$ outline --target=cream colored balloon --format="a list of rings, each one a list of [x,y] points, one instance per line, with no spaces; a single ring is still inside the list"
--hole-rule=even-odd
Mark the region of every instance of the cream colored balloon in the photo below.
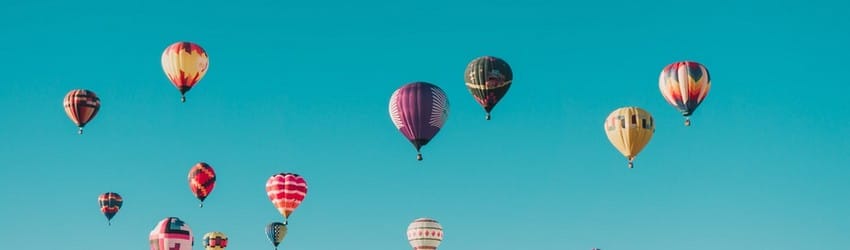
[[[616,149],[629,160],[629,168],[633,168],[633,162],[635,158],[645,147],[653,136],[655,130],[654,119],[648,111],[638,107],[631,106],[619,108],[610,113],[604,123],[604,129],[609,140]]]
[[[414,250],[435,250],[440,245],[443,238],[443,230],[441,225],[436,220],[429,218],[419,218],[410,223],[407,230],[407,236],[410,244]]]

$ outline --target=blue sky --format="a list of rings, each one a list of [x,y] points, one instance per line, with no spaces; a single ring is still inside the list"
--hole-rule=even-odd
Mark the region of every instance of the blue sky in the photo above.
[[[0,221],[3,246],[10,249],[148,249],[147,236],[157,221],[172,215],[185,220],[195,232],[197,250],[204,232],[221,231],[230,236],[230,249],[272,249],[263,232],[265,224],[282,219],[263,191],[266,178],[280,171],[305,175],[310,188],[306,199],[290,219],[290,231],[280,249],[305,250],[358,249],[408,249],[405,228],[416,217],[432,217],[442,222],[446,236],[440,249],[589,249],[596,246],[605,250],[842,249],[850,245],[849,183],[850,113],[846,99],[850,36],[847,1],[540,1],[280,1],[145,1],[125,2],[101,1],[12,1],[0,7],[0,56],[4,61],[0,106],[4,107],[0,149]],[[452,105],[446,126],[423,151],[425,160],[417,163],[413,147],[394,128],[386,112],[391,92],[411,81],[429,81],[444,88]],[[658,73],[669,62],[688,59],[704,63],[712,74],[713,88],[687,128],[674,108],[665,103],[657,87]],[[462,74],[467,61],[485,54],[507,59],[515,73],[514,85],[488,121],[463,84]],[[648,109],[657,121],[655,136],[631,168],[605,137],[601,124],[610,111],[630,104]],[[210,55],[210,71],[181,104],[178,91],[167,81],[159,62],[162,49],[179,39],[200,43]],[[96,91],[103,107],[81,137],[62,109],[62,96],[75,87]],[[202,209],[188,188],[186,173],[198,160],[210,163],[218,173],[218,183]],[[109,191],[121,193],[126,203],[108,228],[95,197]]]

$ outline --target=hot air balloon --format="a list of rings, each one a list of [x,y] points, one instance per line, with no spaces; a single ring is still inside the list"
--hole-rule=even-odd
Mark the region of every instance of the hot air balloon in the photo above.
[[[215,172],[211,166],[203,162],[199,162],[192,167],[189,172],[188,177],[189,186],[196,198],[200,200],[200,207],[203,207],[203,203],[207,196],[212,192],[215,185],[216,177]]]
[[[209,65],[209,59],[207,54],[203,48],[195,43],[185,41],[181,41],[172,44],[165,49],[161,57],[161,61],[164,72],[173,85],[181,92],[181,102],[186,102],[185,94],[205,76]]]
[[[202,237],[203,247],[207,250],[222,250],[226,248],[228,243],[228,237],[224,233],[220,232],[208,232]]]
[[[609,140],[617,150],[625,156],[629,162],[629,168],[633,168],[633,162],[635,158],[650,140],[655,130],[654,120],[650,113],[638,107],[623,107],[613,111],[606,119],[604,123],[605,132]]]
[[[275,248],[277,250],[279,245],[285,238],[287,232],[287,228],[285,224],[280,222],[272,222],[266,226],[265,231],[267,236]]]
[[[693,113],[706,97],[710,89],[711,85],[710,75],[706,67],[697,62],[689,61],[680,61],[667,65],[662,71],[659,78],[659,87],[662,95],[666,101],[680,112],[685,118],[685,126],[690,126],[690,117]]]
[[[107,192],[102,194],[98,198],[98,204],[99,202],[101,212],[105,215],[108,221],[108,225],[111,225],[111,220],[117,213],[123,205],[123,198],[117,193],[111,192]]]
[[[486,113],[485,119],[490,120],[492,110],[496,105],[507,93],[512,83],[513,77],[511,68],[507,62],[502,59],[491,56],[483,56],[474,59],[467,65],[464,76],[466,86],[475,99],[484,109]]]
[[[441,225],[436,220],[428,218],[419,218],[410,223],[407,230],[407,237],[410,244],[414,250],[435,250],[440,245],[443,238],[443,230]]]
[[[304,199],[307,193],[307,183],[303,177],[294,173],[280,173],[274,175],[269,178],[266,184],[266,191],[269,198],[273,204],[284,217],[284,225],[288,225],[288,218]]]
[[[188,224],[176,217],[167,217],[156,224],[153,230],[150,232],[149,239],[151,250],[191,250],[193,246],[193,234]]]
[[[63,103],[64,109],[68,116],[79,128],[78,133],[83,134],[83,128],[95,117],[99,110],[100,106],[100,99],[93,91],[84,89],[75,89],[70,91],[65,95]]]
[[[448,116],[449,110],[449,103],[446,95],[441,88],[433,84],[425,82],[413,82],[405,85],[396,90],[391,96],[389,104],[389,112],[391,120],[395,126],[413,145],[417,151],[417,160],[422,160],[421,148],[430,142],[443,126]]]

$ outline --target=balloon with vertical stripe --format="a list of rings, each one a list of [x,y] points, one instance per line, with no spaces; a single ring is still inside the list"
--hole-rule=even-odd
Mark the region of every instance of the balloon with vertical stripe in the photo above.
[[[111,225],[111,219],[118,213],[120,209],[123,205],[123,199],[118,193],[112,192],[107,192],[98,196],[98,201],[100,208],[101,212],[104,214],[108,221],[108,225]]]
[[[655,130],[654,120],[650,113],[642,108],[632,106],[619,108],[609,114],[604,123],[604,129],[609,140],[616,149],[624,156],[628,159],[628,164],[629,168],[633,168],[633,163],[636,156],[641,152],[651,139]]]
[[[690,127],[690,117],[697,108],[704,100],[708,93],[711,87],[711,80],[710,75],[706,67],[698,62],[688,61],[675,62],[664,67],[659,76],[659,85],[660,91],[665,100],[682,114],[685,118],[685,125]]]
[[[150,250],[191,250],[194,242],[194,237],[191,229],[188,224],[176,217],[168,217],[160,221],[159,221],[149,235]]]
[[[202,239],[203,247],[207,250],[222,250],[226,248],[228,244],[228,237],[224,233],[215,231],[217,232],[209,232],[204,235]]]
[[[287,233],[287,228],[285,224],[280,222],[272,222],[266,226],[265,231],[266,235],[275,248],[277,250],[279,245],[284,239]]]
[[[410,223],[407,229],[407,237],[410,244],[414,250],[434,250],[439,247],[443,238],[443,228],[436,220],[429,218],[419,218]]]
[[[512,69],[508,63],[500,58],[492,56],[481,56],[470,61],[466,68],[464,77],[466,86],[475,99],[484,109],[486,113],[485,119],[490,120],[490,113],[497,104],[507,93],[512,83],[513,77]]]
[[[195,43],[186,41],[179,41],[168,46],[163,52],[161,58],[162,67],[167,77],[178,90],[181,94],[181,101],[186,102],[185,94],[195,86],[205,75],[208,69],[209,63],[209,59],[205,50],[199,45]]]
[[[288,219],[294,211],[302,202],[305,198],[307,193],[307,184],[305,179],[300,175],[293,173],[279,173],[272,176],[267,180],[266,187],[267,194],[272,203],[284,217],[284,225],[288,224]]]
[[[83,129],[97,114],[101,105],[99,97],[91,90],[83,89],[75,89],[70,91],[65,95],[63,103],[64,109],[67,115],[78,127],[78,133],[83,134]]]
[[[445,123],[449,112],[449,104],[448,99],[444,91],[439,87],[433,84],[425,82],[412,82],[404,85],[392,93],[389,103],[389,112],[391,120],[397,129],[404,135],[406,139],[412,143],[417,152],[417,159],[422,160],[421,148],[429,143],[441,129]]]
[[[216,180],[216,174],[211,166],[204,162],[198,162],[191,168],[188,174],[188,180],[190,189],[196,197],[200,202],[200,207],[203,207],[205,200],[213,190],[215,186]]]

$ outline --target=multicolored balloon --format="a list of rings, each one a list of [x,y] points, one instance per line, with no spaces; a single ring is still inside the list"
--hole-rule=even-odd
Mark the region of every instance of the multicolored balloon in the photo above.
[[[271,242],[275,248],[277,250],[279,245],[285,238],[287,232],[287,228],[285,224],[280,222],[272,222],[266,226],[265,231],[268,238]]]
[[[98,198],[98,204],[99,202],[101,212],[104,214],[108,221],[108,225],[111,225],[111,219],[118,213],[120,209],[123,205],[123,199],[118,193],[112,192],[108,192],[101,194]]]
[[[81,89],[75,89],[70,91],[65,95],[63,103],[64,109],[67,115],[79,128],[78,133],[83,134],[83,129],[97,114],[101,105],[99,97],[91,90]]]
[[[419,218],[410,223],[407,229],[407,237],[410,244],[414,250],[435,250],[440,245],[443,238],[443,228],[436,220],[429,218]]]
[[[685,126],[690,126],[690,117],[705,98],[710,90],[711,84],[710,74],[705,66],[697,62],[689,61],[680,61],[667,65],[661,72],[659,79],[659,87],[662,95],[666,101],[680,112],[685,118]]]
[[[176,217],[167,217],[156,224],[153,230],[150,232],[149,239],[151,250],[191,250],[193,246],[194,236],[188,224]]]
[[[203,202],[213,190],[215,185],[216,180],[216,176],[215,172],[211,166],[204,162],[199,162],[192,167],[189,172],[188,177],[189,186],[196,198],[200,200],[200,207],[203,207]]]
[[[436,85],[425,82],[413,82],[402,86],[392,93],[389,103],[389,112],[391,120],[395,126],[413,145],[417,152],[417,159],[422,161],[421,147],[427,145],[440,130],[446,121],[449,111],[449,101],[444,91]]]
[[[207,250],[222,250],[226,248],[228,243],[228,237],[224,233],[220,232],[208,232],[202,237],[203,247]]]
[[[635,158],[648,143],[652,137],[655,131],[654,120],[650,113],[643,109],[638,107],[623,107],[615,110],[607,117],[604,123],[604,129],[609,140],[617,150],[627,158],[629,168],[633,168],[633,163]]]
[[[209,63],[209,59],[207,53],[202,47],[195,43],[185,41],[181,41],[172,44],[165,49],[161,57],[161,61],[164,72],[173,85],[181,92],[181,102],[186,102],[185,94],[204,77],[208,69]]]
[[[288,218],[293,212],[302,202],[305,198],[307,193],[307,184],[305,179],[300,175],[293,173],[280,173],[274,175],[269,178],[266,184],[266,191],[268,196],[272,203],[284,217],[284,225],[288,225]]]
[[[483,56],[474,59],[467,65],[464,76],[466,86],[475,99],[484,109],[486,113],[485,119],[490,120],[492,110],[496,105],[507,93],[512,83],[513,77],[512,70],[508,63],[502,59],[491,56]]]

